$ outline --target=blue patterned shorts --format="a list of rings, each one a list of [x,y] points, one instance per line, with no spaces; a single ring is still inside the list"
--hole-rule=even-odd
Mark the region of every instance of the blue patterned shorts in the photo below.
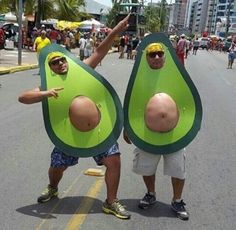
[[[76,157],[67,155],[60,150],[56,147],[55,146],[51,154],[51,162],[50,166],[53,167],[67,167],[75,165],[78,163],[79,157]],[[117,154],[120,154],[119,149],[118,143],[116,143],[109,149],[105,152],[93,157],[97,164],[98,165],[103,165],[102,163],[102,159],[109,156]]]

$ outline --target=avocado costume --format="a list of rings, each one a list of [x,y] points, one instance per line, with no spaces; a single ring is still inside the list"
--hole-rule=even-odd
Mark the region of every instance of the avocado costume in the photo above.
[[[52,97],[46,98],[42,101],[42,103],[44,122],[47,133],[53,144],[65,153],[72,156],[83,157],[88,157],[96,155],[106,151],[117,141],[123,126],[123,112],[121,103],[115,91],[108,81],[103,78],[99,73],[79,60],[64,48],[58,45],[54,44],[43,48],[39,57],[41,81],[41,90],[46,90],[57,87],[63,87],[64,89],[59,92],[59,97],[56,99]],[[95,103],[100,113],[100,123],[93,129],[86,132],[82,132],[77,129],[71,124],[69,116],[69,108],[74,98],[81,95],[89,98]],[[53,52],[62,53],[66,58],[68,63],[69,69],[67,73],[63,75],[58,75],[51,70],[48,63],[49,54]]]
[[[128,84],[124,101],[124,128],[130,140],[139,148],[145,151],[155,154],[166,154],[175,152],[187,146],[194,138],[200,129],[202,117],[202,109],[201,100],[197,90],[189,75],[184,67],[179,61],[169,40],[163,33],[154,33],[144,38],[138,48],[138,53]],[[144,116],[144,112],[149,99],[157,93],[165,93],[171,96],[177,105],[179,112],[179,119],[175,128],[168,132],[163,133],[150,130],[145,124]],[[150,68],[146,58],[146,47],[152,43],[161,43],[165,51],[165,65],[160,69],[152,69]]]

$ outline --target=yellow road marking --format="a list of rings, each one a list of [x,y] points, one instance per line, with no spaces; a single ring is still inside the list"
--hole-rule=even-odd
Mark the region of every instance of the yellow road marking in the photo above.
[[[67,230],[79,230],[80,228],[80,227],[86,218],[94,202],[94,199],[90,199],[97,197],[98,192],[100,191],[103,184],[104,179],[97,179],[95,183],[93,185],[89,190],[85,197],[81,202],[80,206],[78,208],[75,213],[69,221],[66,227]]]

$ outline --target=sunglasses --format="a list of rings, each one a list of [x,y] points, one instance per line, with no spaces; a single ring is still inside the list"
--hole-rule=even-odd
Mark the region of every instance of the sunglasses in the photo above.
[[[158,54],[158,58],[159,56],[160,58],[164,56],[164,52],[162,51],[158,51],[156,52],[152,52],[147,55],[151,58],[155,58]]]
[[[59,65],[60,62],[64,63],[67,62],[66,58],[65,57],[61,57],[59,58],[58,58],[54,60],[50,61],[50,63],[48,64],[53,65]]]

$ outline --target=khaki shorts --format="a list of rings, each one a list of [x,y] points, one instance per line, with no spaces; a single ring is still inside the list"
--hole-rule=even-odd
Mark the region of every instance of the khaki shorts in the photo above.
[[[163,171],[164,175],[166,175],[177,178],[181,179],[185,179],[186,175],[185,168],[185,149],[183,149],[179,151],[174,153],[161,155],[153,154],[144,151],[138,148],[135,148],[134,153],[135,155],[133,161],[133,172],[140,175],[147,176],[155,175],[157,168],[159,162],[161,158],[162,155],[164,163]]]

